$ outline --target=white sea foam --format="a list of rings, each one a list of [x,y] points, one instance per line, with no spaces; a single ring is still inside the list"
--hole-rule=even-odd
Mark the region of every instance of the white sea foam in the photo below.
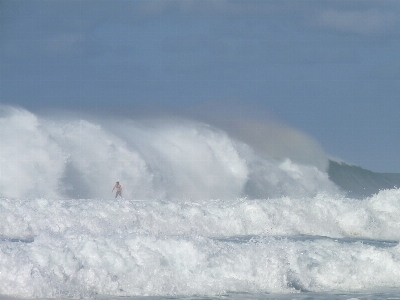
[[[88,297],[96,294],[125,296],[140,295],[216,295],[227,291],[283,293],[306,291],[329,291],[338,290],[355,291],[376,287],[396,287],[400,279],[400,248],[395,241],[400,240],[400,223],[396,222],[400,215],[399,191],[393,190],[384,192],[364,201],[320,195],[312,198],[281,198],[266,200],[250,200],[246,199],[179,202],[155,200],[151,201],[113,200],[65,200],[43,199],[22,200],[0,199],[1,221],[2,241],[0,245],[0,294],[28,297]]]
[[[389,190],[363,201],[321,194],[311,198],[304,197],[298,198],[283,197],[266,200],[250,200],[246,199],[228,200],[214,200],[178,202],[161,200],[148,200],[144,201],[124,200],[77,199],[70,200],[36,199],[28,200],[0,199],[2,220],[8,220],[0,223],[1,239],[30,240],[44,232],[63,235],[73,227],[77,233],[104,234],[111,232],[129,230],[130,233],[156,235],[198,235],[211,237],[255,235],[264,236],[289,236],[300,235],[338,237],[354,237],[374,239],[400,240],[400,206],[398,190]]]

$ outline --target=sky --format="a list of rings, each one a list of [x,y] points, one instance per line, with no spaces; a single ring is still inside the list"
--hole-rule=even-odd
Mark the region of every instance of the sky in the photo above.
[[[1,69],[0,104],[19,106],[36,113],[58,110],[135,118],[168,114],[186,118],[195,118],[207,120],[249,120],[258,122],[273,120],[302,132],[318,142],[328,155],[377,172],[400,172],[400,6],[400,0],[336,0],[270,1],[184,0],[86,1],[0,0],[0,26]]]

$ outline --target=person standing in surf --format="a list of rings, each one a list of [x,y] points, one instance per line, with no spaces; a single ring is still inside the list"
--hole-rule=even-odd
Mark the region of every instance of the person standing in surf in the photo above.
[[[122,199],[122,185],[119,184],[119,181],[117,181],[113,189],[112,190],[113,193],[114,189],[116,189],[116,193],[115,198],[117,198],[118,194]]]

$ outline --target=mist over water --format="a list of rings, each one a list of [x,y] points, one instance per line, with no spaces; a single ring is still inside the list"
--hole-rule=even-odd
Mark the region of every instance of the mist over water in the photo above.
[[[153,119],[139,121],[124,119],[104,119],[100,120],[74,119],[70,117],[53,118],[38,116],[19,108],[1,106],[1,159],[0,196],[16,198],[50,197],[57,198],[109,198],[113,183],[118,180],[124,185],[124,197],[139,199],[234,199],[239,197],[264,198],[286,195],[315,195],[322,191],[337,192],[335,186],[329,181],[325,171],[328,159],[316,142],[292,129],[286,129],[273,123],[256,125],[244,124],[241,129],[231,126],[232,136],[225,131],[204,123],[182,119]]]

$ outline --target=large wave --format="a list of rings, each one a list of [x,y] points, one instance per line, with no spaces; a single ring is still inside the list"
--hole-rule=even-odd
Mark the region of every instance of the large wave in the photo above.
[[[293,136],[293,131],[275,130],[273,135],[269,129],[264,141],[257,132],[258,126],[247,130],[249,138],[252,130],[260,145],[275,144],[272,153],[265,151],[259,151],[260,147],[251,144],[242,131],[240,135],[234,136],[223,130],[205,123],[184,119],[173,118],[151,119],[145,120],[78,118],[57,115],[39,116],[21,108],[0,105],[1,142],[0,197],[19,198],[110,198],[113,184],[118,179],[123,185],[124,197],[138,199],[232,199],[240,197],[263,198],[282,196],[313,196],[321,192],[338,193],[336,185],[330,181],[327,173],[316,164],[304,164],[304,155],[297,155],[295,151],[286,151],[290,145],[279,142],[279,133]],[[307,149],[314,158],[318,152],[318,162],[329,160],[312,140],[295,134],[291,148]],[[278,143],[283,152],[289,155],[277,157]]]

